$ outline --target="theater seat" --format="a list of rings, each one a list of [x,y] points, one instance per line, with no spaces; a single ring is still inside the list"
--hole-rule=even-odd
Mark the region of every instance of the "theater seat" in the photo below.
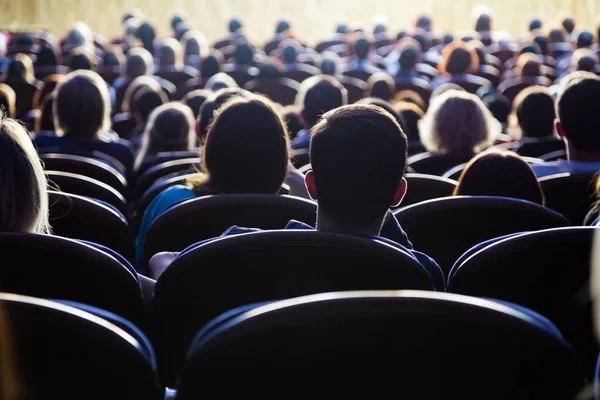
[[[547,207],[560,213],[570,220],[573,225],[583,225],[585,217],[596,201],[595,184],[597,174],[581,174],[563,173],[543,177],[539,179],[539,182],[545,197]]]
[[[457,154],[435,153],[427,152],[410,156],[407,161],[408,165],[418,173],[442,176],[448,170],[458,165],[466,163],[473,157],[473,154]]]
[[[83,399],[161,399],[164,392],[157,379],[152,359],[144,350],[145,344],[122,328],[94,314],[57,302],[12,294],[0,293],[0,307],[3,319],[3,333],[9,333],[2,338],[3,347],[12,350],[10,354],[14,362],[15,380],[9,383],[22,392],[17,398],[40,399],[78,398]],[[4,362],[8,354],[3,353]]]
[[[261,94],[271,99],[271,100],[284,106],[294,104],[298,91],[299,83],[289,78],[280,78],[278,79],[255,79],[248,82],[244,85],[244,89],[245,89],[253,93]]]
[[[569,226],[569,222],[561,215],[540,205],[526,201],[510,198],[479,196],[456,196],[426,201],[397,210],[394,214],[407,234],[415,249],[424,253],[433,258],[447,275],[455,261],[467,250],[478,243],[497,237],[513,233]],[[385,224],[381,236],[386,236]]]
[[[138,199],[142,196],[144,192],[150,188],[157,180],[173,173],[179,173],[183,174],[197,172],[200,164],[200,158],[196,156],[188,158],[180,158],[160,163],[148,168],[145,172],[138,177],[136,181],[134,198]]]
[[[316,219],[316,203],[311,201],[291,196],[251,194],[230,194],[207,196],[189,200],[174,206],[158,217],[149,227],[144,241],[144,260],[145,264],[154,254],[163,251],[181,251],[193,244],[203,240],[220,236],[226,230],[234,225],[245,227],[268,229],[283,229],[289,221],[293,219],[314,226]]]
[[[169,161],[177,160],[187,158],[193,158],[198,157],[199,152],[196,148],[196,150],[185,151],[163,152],[149,156],[143,160],[140,166],[136,172],[138,176],[144,173],[149,168],[162,163]]]
[[[598,228],[586,227],[569,227],[531,232],[506,238],[475,251],[471,256],[454,265],[449,280],[449,291],[466,295],[499,299],[528,307],[544,315],[557,325],[568,341],[573,344],[586,361],[587,371],[591,376],[599,348],[594,334],[592,305],[590,300],[593,296],[589,288],[591,254],[594,235],[598,232]]]
[[[411,289],[434,290],[431,275],[407,252],[380,241],[313,231],[282,231],[268,231],[230,236],[187,250],[176,259],[159,278],[155,287],[153,302],[160,344],[157,348],[162,377],[169,382],[182,365],[186,349],[199,329],[211,319],[230,309],[247,304],[331,291],[375,289]]]
[[[188,352],[187,361],[178,386],[177,400],[183,400],[217,396],[224,391],[222,381],[236,382],[227,387],[227,395],[234,398],[249,397],[277,397],[284,393],[286,398],[303,399],[314,397],[333,398],[375,398],[448,399],[526,399],[573,398],[582,387],[581,369],[574,351],[566,341],[527,312],[489,301],[441,293],[410,291],[390,292],[357,292],[329,293],[286,300],[259,307],[198,333]]]
[[[442,197],[451,196],[456,188],[457,182],[450,179],[442,178],[438,176],[414,173],[409,173],[404,176],[408,183],[406,194],[399,207],[403,207],[423,201]]]

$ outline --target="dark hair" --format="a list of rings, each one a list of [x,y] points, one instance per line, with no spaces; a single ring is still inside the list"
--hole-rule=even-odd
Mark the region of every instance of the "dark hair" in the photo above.
[[[381,99],[385,101],[391,101],[394,97],[396,93],[396,89],[395,84],[393,79],[390,75],[385,72],[377,72],[372,75],[367,81],[367,87],[365,93],[367,97],[373,97]]]
[[[415,25],[416,28],[419,28],[429,32],[432,30],[432,22],[430,17],[426,15],[422,15],[417,18]]]
[[[215,75],[221,71],[222,57],[220,53],[213,52],[213,53],[205,58],[202,62],[200,68],[200,76],[203,78],[209,78]]]
[[[268,64],[266,64],[261,67],[259,71],[259,76],[258,74],[259,79],[278,79],[282,77],[283,76],[282,72],[278,67],[278,66],[272,63]]]
[[[578,34],[577,38],[576,43],[577,48],[583,48],[592,46],[594,38],[593,33],[588,31],[582,31]]]
[[[399,102],[394,106],[400,119],[400,124],[409,141],[420,142],[419,128],[418,123],[424,116],[424,112],[417,104],[406,102]]]
[[[4,82],[7,78],[14,80],[20,80],[30,82],[34,81],[33,66],[31,59],[28,55],[20,53],[14,56],[9,62],[7,67],[4,73]]]
[[[166,95],[162,91],[158,92],[147,86],[142,86],[139,90],[134,93],[131,105],[131,112],[137,114],[145,125],[147,123],[150,115],[155,109],[168,102]]]
[[[422,51],[424,52],[428,51],[431,45],[431,39],[429,33],[423,30],[417,30],[417,32],[412,34],[411,36],[414,40],[418,42],[420,46]]]
[[[412,70],[416,65],[419,59],[420,55],[420,50],[410,45],[406,45],[408,46],[404,46],[400,49],[400,53],[398,61],[399,62],[400,70]]]
[[[510,100],[506,97],[500,94],[490,94],[492,95],[485,96],[482,100],[485,105],[490,111],[495,118],[502,124],[506,124],[511,111],[511,105]]]
[[[9,118],[14,118],[16,111],[16,96],[15,91],[8,85],[0,82],[0,115],[5,116]]]
[[[370,105],[350,105],[327,112],[320,123],[313,128],[310,149],[310,156],[320,210],[331,219],[342,224],[347,223],[360,225],[373,223],[384,216],[391,205],[405,171],[407,155],[407,139],[398,123],[388,112],[379,107]]]
[[[366,38],[362,37],[361,37],[354,42],[353,47],[354,53],[358,58],[362,60],[367,58],[371,47],[371,43]]]
[[[306,128],[300,116],[300,109],[296,106],[288,106],[281,109],[281,114],[286,124],[290,139],[293,139],[297,136],[298,132]]]
[[[573,33],[573,32],[575,28],[575,22],[573,18],[571,17],[566,17],[562,19],[561,24],[567,33],[569,34]]]
[[[154,55],[154,41],[156,37],[156,32],[153,26],[150,23],[146,22],[140,25],[137,30],[135,34],[137,38],[141,40],[143,46],[150,54]]]
[[[533,38],[533,42],[539,47],[539,54],[544,55],[548,55],[549,50],[548,49],[548,41],[546,37],[542,35],[537,35]]]
[[[276,31],[275,29],[276,34],[280,34],[290,29],[291,27],[290,23],[286,20],[280,20],[276,25]]]
[[[479,33],[485,32],[489,32],[493,29],[491,29],[491,24],[492,20],[490,15],[486,13],[481,13],[477,18],[475,24],[475,31]]]
[[[367,97],[362,99],[355,103],[356,104],[371,105],[379,107],[383,109],[389,113],[400,125],[402,127],[401,121],[399,115],[390,102],[374,97]]]
[[[584,77],[572,79],[566,86],[563,91],[559,96],[557,106],[557,114],[565,135],[569,143],[578,151],[596,152],[600,151],[600,136],[598,132],[600,125],[600,79],[589,77]]]
[[[215,112],[225,103],[233,97],[247,97],[250,93],[240,88],[225,88],[227,89],[222,89],[216,92],[204,102],[200,110],[198,117],[199,126],[198,130],[198,134],[201,139],[205,137],[208,131],[209,127],[213,120]]]
[[[335,77],[322,75],[324,76],[316,76],[305,80],[301,84],[296,103],[302,106],[305,122],[309,128],[316,124],[320,118],[320,116],[328,111],[341,106],[347,104],[347,91]]]
[[[469,162],[461,174],[454,195],[491,196],[510,197],[525,200],[544,205],[544,199],[542,191],[535,174],[527,162],[518,155],[509,151],[486,151],[475,157]]]
[[[536,17],[531,19],[528,26],[528,29],[530,32],[541,29],[543,25],[543,23],[541,19]]]
[[[522,132],[522,136],[527,137],[548,137],[554,135],[554,122],[556,117],[555,104],[554,100],[547,88],[539,86],[535,86],[523,90],[516,98],[514,102],[513,109]]]
[[[35,66],[53,66],[58,64],[58,58],[54,49],[54,48],[47,44],[45,44],[40,48],[40,52],[37,54],[37,58],[35,62]]]
[[[49,132],[55,132],[56,130],[53,113],[53,106],[55,99],[55,93],[50,93],[43,101],[40,108],[40,114],[36,120],[35,127],[35,131],[38,132],[46,131]]]
[[[105,66],[112,66],[110,67],[121,66],[124,62],[124,55],[122,49],[118,46],[114,46],[107,50],[104,54],[102,60],[102,65]]]
[[[192,111],[196,120],[199,116],[201,107],[206,101],[213,93],[207,90],[202,89],[198,89],[190,92],[185,95],[181,101],[189,107]]]
[[[579,71],[585,71],[595,73],[596,71],[596,66],[598,62],[598,58],[592,53],[592,54],[581,56],[581,57],[577,59],[576,70]]]
[[[478,68],[478,60],[477,55],[473,47],[464,42],[456,41],[444,47],[442,54],[442,60],[437,68],[443,73],[452,74],[450,75],[468,73]]]
[[[549,30],[547,37],[548,41],[551,43],[556,43],[565,42],[566,38],[565,32],[563,27],[559,25]]]
[[[172,29],[175,30],[178,25],[183,22],[184,22],[184,19],[182,15],[178,14],[174,14],[171,18],[170,23]]]
[[[231,33],[235,33],[239,31],[243,26],[241,21],[237,18],[233,18],[229,20],[228,27],[228,31]]]
[[[282,57],[285,63],[290,64],[296,63],[296,59],[298,54],[298,50],[296,46],[290,44],[284,47]]]
[[[262,96],[251,95],[247,98],[238,97],[230,100],[219,109],[209,129],[202,151],[202,169],[206,176],[199,180],[190,181],[189,185],[197,192],[202,190],[205,184],[220,193],[256,193],[275,194],[279,189],[286,176],[289,162],[289,145],[287,129],[285,123],[277,112],[273,103]]]
[[[337,24],[335,29],[335,33],[340,34],[344,34],[348,33],[349,29],[348,24],[346,23],[341,23]]]
[[[93,70],[93,63],[89,55],[84,51],[80,49],[74,49],[69,58],[68,66],[72,71],[81,70]]]
[[[127,57],[124,71],[126,76],[131,79],[141,76],[146,75],[152,70],[153,66],[153,60],[152,56],[146,49],[137,47],[130,50]]]
[[[337,72],[337,65],[335,61],[330,58],[323,58],[321,65],[321,70],[324,75],[326,75],[335,76]]]
[[[158,52],[158,63],[159,67],[163,68],[167,68],[173,66],[177,66],[181,64],[182,54],[182,49],[180,43],[176,40],[172,38],[166,38],[161,45]]]
[[[254,52],[251,46],[247,43],[241,43],[236,45],[235,50],[234,57],[237,65],[253,65],[253,58]]]

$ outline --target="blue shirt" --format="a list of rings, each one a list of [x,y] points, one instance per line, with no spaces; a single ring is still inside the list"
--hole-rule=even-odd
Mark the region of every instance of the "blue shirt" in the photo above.
[[[531,165],[535,175],[539,178],[551,175],[563,173],[587,173],[591,174],[600,171],[600,162],[580,162],[560,160],[552,162],[547,162],[539,164],[535,164]]]

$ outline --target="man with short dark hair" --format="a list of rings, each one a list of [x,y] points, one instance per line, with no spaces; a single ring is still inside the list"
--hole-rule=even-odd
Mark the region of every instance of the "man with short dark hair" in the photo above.
[[[347,92],[337,79],[331,76],[316,76],[305,80],[301,84],[296,101],[297,105],[301,107],[301,116],[308,128],[309,129],[318,122],[321,115],[326,112],[333,109],[347,104]],[[310,130],[303,130],[299,132],[297,136],[292,143],[292,149],[308,149],[310,142]]]
[[[600,171],[600,80],[593,74],[579,72],[565,82],[565,87],[558,99],[556,129],[558,134],[565,141],[567,148],[567,161],[562,160],[531,166],[538,177],[561,173],[592,173]]]

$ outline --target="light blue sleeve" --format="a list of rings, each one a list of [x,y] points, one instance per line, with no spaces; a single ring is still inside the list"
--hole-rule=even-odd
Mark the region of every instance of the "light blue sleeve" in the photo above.
[[[158,216],[174,205],[196,197],[194,193],[188,188],[182,185],[175,185],[163,191],[150,203],[143,216],[138,235],[136,239],[136,270],[141,274],[146,275],[149,273],[148,266],[143,264],[143,246],[146,234],[150,226]]]

